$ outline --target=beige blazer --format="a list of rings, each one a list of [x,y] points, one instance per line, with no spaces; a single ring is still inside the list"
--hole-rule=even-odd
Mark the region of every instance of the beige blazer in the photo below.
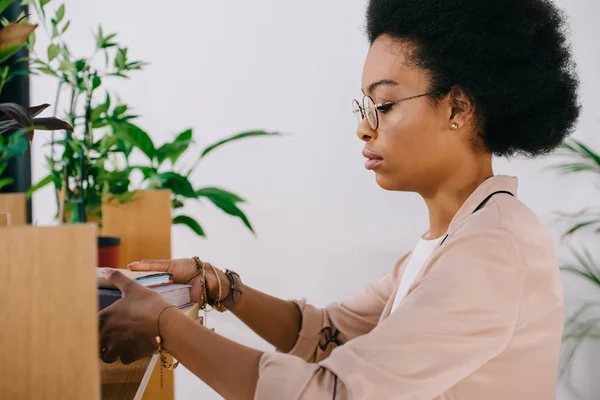
[[[302,328],[297,342],[290,354],[266,353],[262,356],[255,399],[311,399],[338,399],[461,400],[555,400],[557,369],[563,321],[563,295],[560,275],[553,244],[537,216],[516,198],[517,181],[514,177],[498,176],[487,180],[467,199],[450,224],[447,236],[425,263],[421,272],[393,314],[389,313],[409,255],[399,260],[392,271],[364,288],[358,295],[320,310],[302,301],[297,302],[303,313]],[[515,197],[501,192],[489,198],[496,191],[510,191]]]

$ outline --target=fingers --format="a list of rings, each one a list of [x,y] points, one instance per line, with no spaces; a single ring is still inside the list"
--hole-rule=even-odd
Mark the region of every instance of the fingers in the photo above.
[[[105,268],[101,270],[104,275],[106,280],[112,284],[121,291],[124,295],[128,287],[136,283],[124,275],[119,271],[115,269]]]
[[[164,272],[168,271],[171,264],[171,260],[141,260],[143,261],[134,262],[129,264],[128,268],[133,271],[151,271]]]
[[[102,350],[101,357],[104,362],[109,364],[114,362],[118,360],[119,358],[118,352],[117,352],[115,348],[108,345],[108,347],[103,349]]]

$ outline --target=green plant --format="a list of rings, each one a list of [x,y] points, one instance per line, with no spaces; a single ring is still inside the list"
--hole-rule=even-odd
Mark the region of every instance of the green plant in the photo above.
[[[228,143],[251,137],[278,135],[274,133],[261,131],[254,131],[244,132],[227,138],[208,146],[200,152],[200,155],[192,166],[186,169],[178,162],[182,154],[191,149],[192,139],[192,130],[188,129],[181,133],[171,142],[165,143],[159,147],[155,147],[150,137],[138,128],[133,126],[128,131],[132,136],[130,141],[137,147],[142,148],[149,161],[148,165],[131,167],[143,173],[142,187],[150,189],[170,189],[173,194],[173,209],[178,211],[173,220],[173,224],[183,224],[187,226],[200,236],[205,236],[204,231],[198,222],[192,217],[180,214],[180,209],[184,207],[187,200],[205,198],[209,200],[217,207],[227,214],[239,218],[250,231],[254,232],[250,222],[244,213],[237,205],[245,201],[239,196],[224,189],[216,187],[204,187],[195,189],[189,179],[190,175],[194,172],[203,158],[216,149]],[[171,164],[171,168],[165,170],[163,167],[167,161]]]
[[[11,158],[23,155],[34,136],[34,129],[50,130],[61,129],[72,131],[72,127],[67,123],[55,118],[42,118],[36,117],[50,105],[47,104],[26,108],[20,105],[12,103],[1,103],[0,108],[0,164],[0,189],[12,183],[14,179],[7,177],[1,178]],[[6,61],[23,47],[32,36],[37,25],[29,24],[23,13],[16,22],[10,22],[2,19],[2,27],[0,27],[0,63],[5,64],[0,67],[0,94],[6,83],[25,72],[13,68],[13,64]],[[0,14],[13,3],[13,0],[0,0]]]
[[[55,186],[59,208],[59,218],[64,218],[60,210],[65,210],[64,215],[69,215],[69,222],[82,222],[92,218],[99,221],[102,199],[108,195],[118,201],[133,201],[136,189],[170,189],[173,194],[172,205],[174,213],[173,223],[188,225],[197,235],[204,236],[204,230],[194,218],[182,214],[186,201],[207,198],[225,213],[240,218],[252,232],[252,225],[238,205],[244,201],[238,196],[221,188],[193,188],[189,178],[201,159],[217,148],[228,143],[251,137],[268,136],[277,134],[263,131],[246,132],[229,137],[204,149],[194,166],[186,169],[178,164],[180,157],[193,144],[192,129],[182,132],[172,141],[156,147],[150,136],[139,126],[135,124],[136,115],[129,114],[130,106],[115,99],[115,95],[106,90],[105,83],[108,78],[129,78],[130,73],[141,69],[147,64],[142,61],[130,61],[128,55],[128,49],[118,43],[116,33],[105,34],[101,26],[96,29],[94,49],[89,57],[76,57],[71,53],[63,35],[70,25],[66,18],[65,4],[61,4],[51,18],[44,6],[48,1],[31,1],[39,19],[51,41],[41,56],[34,51],[31,60],[31,68],[38,73],[47,75],[57,80],[56,104],[61,104],[61,99],[67,98],[65,118],[73,123],[74,133],[67,133],[61,138],[53,138],[50,144],[50,155],[46,158],[50,173],[33,187],[30,194],[52,182]],[[131,155],[136,150],[146,156],[146,164],[131,165]],[[135,180],[136,171],[141,172],[141,179]]]
[[[582,344],[589,340],[600,340],[600,301],[587,301],[581,305],[567,318],[563,335],[564,349],[560,373],[562,377],[570,376],[573,361]],[[552,167],[562,174],[590,173],[600,177],[600,155],[583,142],[572,139],[563,143],[557,154],[562,157],[563,161]],[[574,261],[561,266],[562,271],[571,274],[600,289],[600,266],[587,249],[579,250],[569,248]],[[585,208],[575,213],[560,213],[560,216],[569,222],[569,226],[563,234],[563,239],[584,231],[600,234],[600,208]]]

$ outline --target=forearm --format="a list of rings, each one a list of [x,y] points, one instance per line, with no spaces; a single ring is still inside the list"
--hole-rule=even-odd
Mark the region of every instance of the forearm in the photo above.
[[[259,362],[263,353],[229,340],[205,328],[194,322],[172,307],[165,311],[160,318],[160,331],[163,341],[164,349],[184,365],[193,373],[216,391],[223,397],[229,399],[253,399],[258,381]]]
[[[302,322],[302,314],[295,303],[277,298],[255,290],[243,284],[243,293],[240,297],[240,302],[228,309],[257,334],[280,351],[288,353],[296,343]],[[222,298],[229,297],[230,281],[223,271],[207,267],[207,280],[209,284],[209,295],[213,302],[218,292],[217,288],[220,286],[222,291]],[[217,282],[216,271],[219,275],[220,285]]]
[[[256,333],[280,351],[288,353],[296,343],[302,322],[302,315],[297,305],[290,301],[286,301],[266,294],[253,289],[244,285],[244,293],[240,298],[240,302],[229,310]]]

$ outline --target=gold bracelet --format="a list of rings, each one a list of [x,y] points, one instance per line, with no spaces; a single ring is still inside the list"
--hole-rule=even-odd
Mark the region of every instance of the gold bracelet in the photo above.
[[[168,370],[174,370],[179,364],[179,360],[172,364],[169,363],[165,355],[165,352],[162,346],[162,342],[163,342],[162,338],[160,334],[160,317],[164,311],[168,310],[166,309],[177,307],[174,305],[168,305],[163,308],[160,312],[157,318],[157,336],[155,337],[158,347],[157,351],[159,355],[160,361],[159,359],[160,369],[160,388],[163,389],[163,368],[166,368]]]
[[[201,275],[202,283],[204,286],[200,307],[201,310],[205,310],[209,302],[208,290],[207,288],[206,273],[205,269],[204,264],[196,255],[193,259],[196,264],[196,270],[192,276],[187,282],[196,277]]]
[[[217,311],[222,313],[228,310],[227,309],[221,302],[222,298],[222,292],[220,278],[216,268],[211,264],[209,262],[208,264],[212,269],[216,277],[218,282],[219,292],[218,297],[214,303],[213,308]]]

